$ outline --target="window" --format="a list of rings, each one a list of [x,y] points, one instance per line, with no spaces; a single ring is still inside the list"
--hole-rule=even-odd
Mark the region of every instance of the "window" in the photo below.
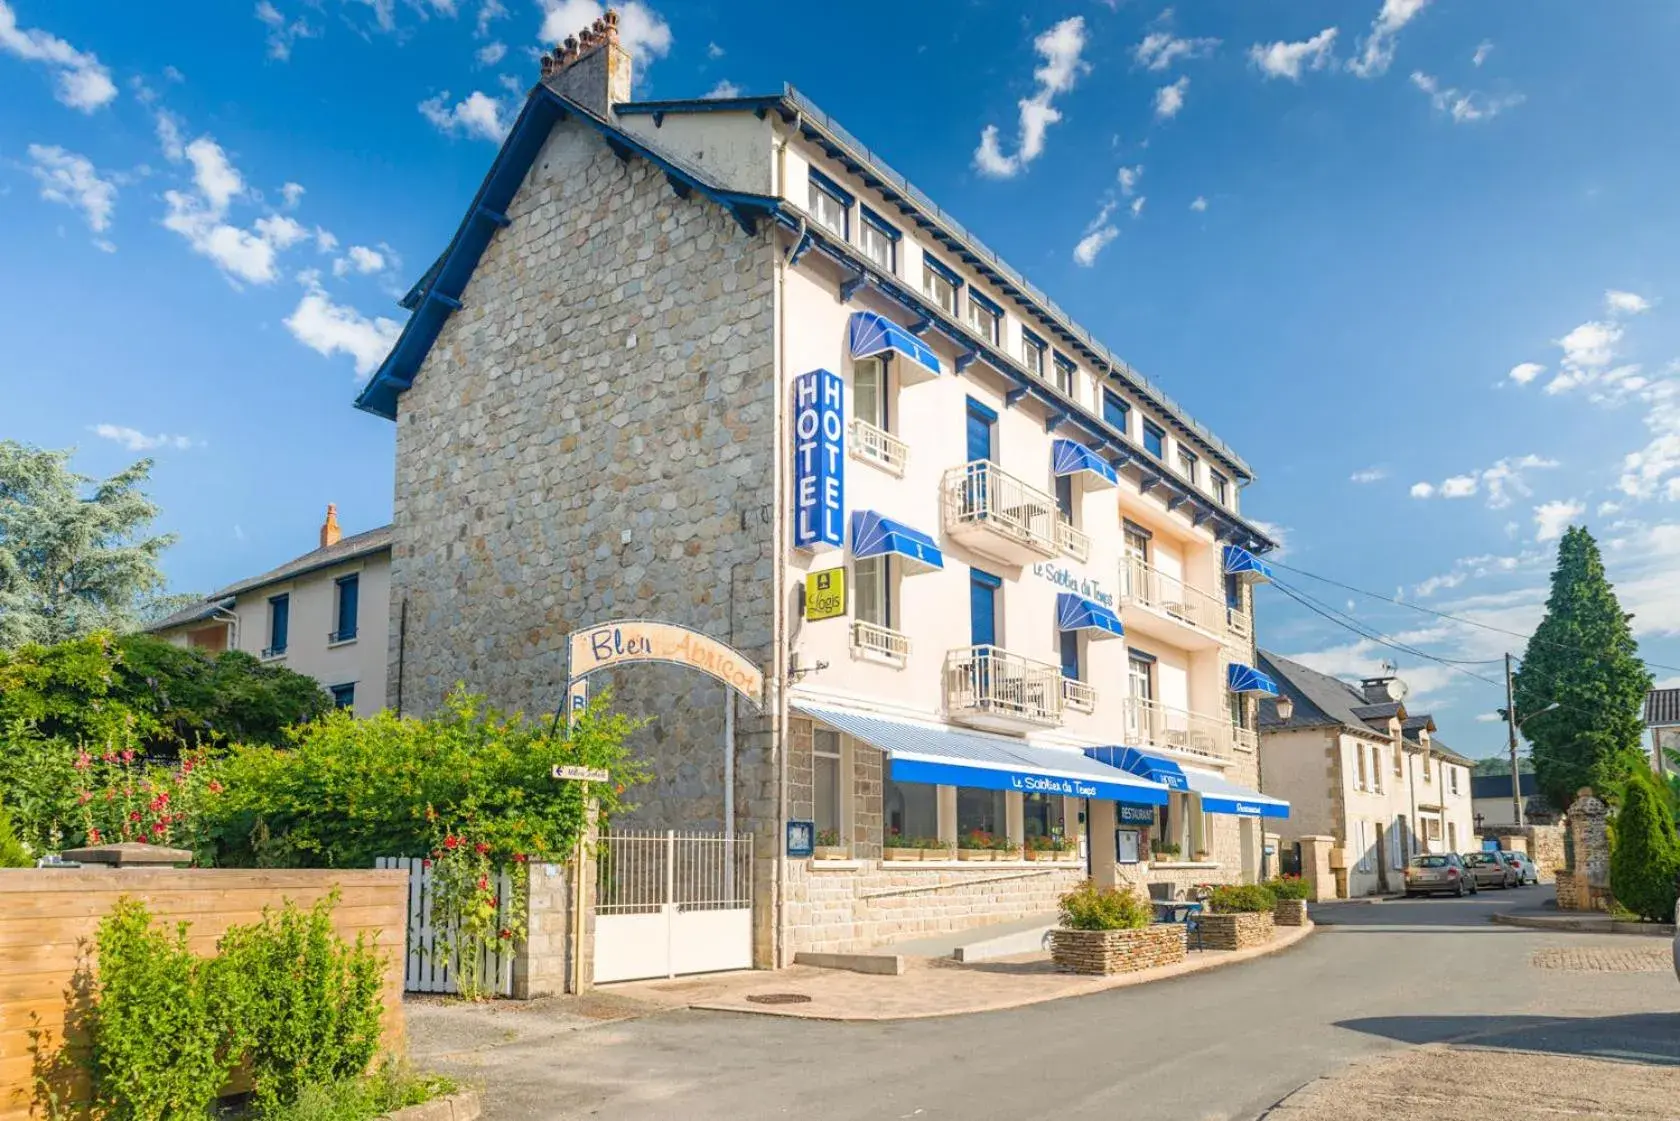
[[[971,328],[985,340],[995,346],[999,341],[1002,313],[999,307],[970,288],[968,308],[968,322]]]
[[[1124,524],[1123,534],[1124,555],[1146,564],[1149,560],[1151,536],[1149,531],[1127,520]]]
[[[1397,745],[1394,750],[1393,763],[1393,772],[1395,776],[1402,776],[1404,772],[1404,752],[1402,747]]]
[[[1140,657],[1135,654],[1128,654],[1128,675],[1130,694],[1132,698],[1148,702],[1153,699],[1153,658]]]
[[[1197,476],[1198,457],[1192,452],[1180,445],[1177,450],[1178,469],[1188,482],[1195,483]]]
[[[887,394],[887,366],[879,357],[855,360],[853,368],[853,400],[855,417],[883,431],[889,431],[889,416]]]
[[[1073,494],[1073,477],[1069,475],[1058,475],[1054,479],[1056,505],[1062,519],[1070,524],[1075,524]]]
[[[1032,375],[1041,379],[1045,377],[1045,361],[1047,349],[1045,342],[1030,332],[1023,330],[1021,351],[1023,364]]]
[[[1069,397],[1077,400],[1077,395],[1075,382],[1076,368],[1073,362],[1058,354],[1054,359],[1056,388]]]
[[[813,821],[818,832],[831,831],[842,834],[841,793],[841,744],[839,732],[820,728],[815,730],[813,740]]]
[[[1023,814],[1024,834],[1025,838],[1042,837],[1053,837],[1060,838],[1066,836],[1065,805],[1062,796],[1037,793],[1025,793],[1023,797]]]
[[[854,560],[853,573],[854,586],[853,595],[854,617],[859,621],[887,628],[892,627],[892,607],[889,577],[890,559],[887,555]]]
[[[1454,766],[1443,764],[1443,769],[1448,774],[1451,792],[1456,795],[1459,791],[1458,768]]]
[[[1368,783],[1367,779],[1365,755],[1362,747],[1355,745],[1355,751],[1357,772],[1356,777],[1355,790],[1367,790]]]
[[[957,832],[959,837],[977,831],[1001,837],[1006,835],[1006,796],[1004,791],[958,787],[957,792]]]
[[[336,629],[329,636],[329,642],[347,642],[354,639],[357,633],[359,590],[359,574],[352,574],[335,580],[336,592]]]
[[[1228,697],[1229,701],[1229,714],[1232,725],[1236,728],[1243,729],[1249,728],[1250,724],[1249,708],[1242,694],[1230,693]]]
[[[963,283],[954,272],[930,256],[924,253],[922,283],[924,295],[931,299],[947,314],[954,318],[958,316],[958,293]]]
[[[269,598],[269,645],[263,652],[263,657],[276,657],[284,654],[287,648],[289,625],[289,595],[280,595]]]
[[[1062,677],[1077,681],[1082,681],[1079,631],[1058,631],[1058,640]]]
[[[1361,820],[1356,822],[1357,870],[1364,872],[1373,871],[1372,834],[1370,823]]]
[[[1103,420],[1123,434],[1128,433],[1129,415],[1129,406],[1126,401],[1106,388],[1102,392],[1102,410]]]
[[[1422,753],[1422,770],[1425,783],[1432,782],[1431,757],[1427,747]]]
[[[933,785],[899,782],[888,778],[883,787],[883,816],[887,834],[909,839],[935,839],[939,836],[937,802],[937,788]]]
[[[813,169],[809,172],[808,187],[808,211],[819,224],[844,239],[849,237],[848,219],[852,200],[852,196],[826,177]]]
[[[348,683],[331,686],[330,691],[336,708],[344,709],[353,708],[355,697],[355,683]]]
[[[1164,430],[1153,423],[1146,420],[1143,427],[1143,441],[1145,450],[1159,459],[1164,459]]]
[[[1373,745],[1370,750],[1371,758],[1371,767],[1372,789],[1378,793],[1382,793],[1383,787],[1382,776],[1383,772],[1380,747]]]
[[[860,212],[862,223],[860,229],[860,247],[864,255],[882,269],[890,273],[896,272],[896,256],[897,244],[900,236],[899,231],[866,207],[861,207]]]
[[[1210,469],[1209,474],[1209,485],[1213,496],[1217,503],[1223,506],[1229,506],[1229,481],[1224,475]]]
[[[1447,822],[1447,833],[1448,847],[1449,851],[1457,851],[1457,845],[1456,822]]]

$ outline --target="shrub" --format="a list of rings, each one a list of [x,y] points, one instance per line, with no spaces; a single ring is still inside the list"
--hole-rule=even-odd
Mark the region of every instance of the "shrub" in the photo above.
[[[1061,897],[1058,904],[1060,925],[1065,929],[1095,931],[1138,929],[1149,925],[1153,916],[1151,907],[1130,890],[1100,889],[1091,881],[1086,881]]]
[[[1664,796],[1646,769],[1635,769],[1624,786],[1621,805],[1611,830],[1610,890],[1616,902],[1647,921],[1671,922],[1676,902],[1676,875],[1680,870],[1680,842]]]
[[[1267,886],[1258,884],[1226,884],[1213,887],[1207,902],[1210,911],[1217,913],[1271,912],[1276,901],[1272,892]]]
[[[977,829],[957,836],[957,848],[965,850],[994,850],[999,847],[997,839],[990,833]]]
[[[455,1092],[458,1087],[452,1079],[439,1076],[422,1076],[394,1063],[386,1063],[368,1077],[305,1086],[294,1102],[262,1108],[258,1111],[258,1121],[372,1121],[396,1110],[419,1104]]]
[[[19,840],[14,830],[9,812],[3,802],[0,802],[0,868],[27,868],[33,866],[34,860]]]
[[[1308,900],[1311,893],[1309,884],[1300,876],[1283,875],[1266,881],[1264,886],[1271,892],[1275,900]]]

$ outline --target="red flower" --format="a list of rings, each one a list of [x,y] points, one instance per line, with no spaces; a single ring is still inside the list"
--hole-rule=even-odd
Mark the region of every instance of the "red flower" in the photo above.
[[[432,860],[429,858],[424,858],[422,861],[422,869],[430,869],[432,865]]]
[[[91,767],[92,759],[88,752],[82,751],[78,756],[75,765],[75,769],[79,771],[86,771]]]
[[[115,791],[111,789],[106,789],[104,799],[107,802],[113,801]]]
[[[164,833],[166,827],[164,821],[157,821],[152,824],[151,831],[153,835],[160,835]]]
[[[141,812],[137,811],[131,811],[127,819],[132,822],[139,822],[142,817]]]
[[[121,759],[123,763],[128,764],[133,763],[135,756],[133,749],[124,749],[121,753]]]
[[[486,855],[490,850],[490,844],[481,841],[475,844],[475,852],[480,855]]]
[[[208,784],[207,788],[210,793],[215,794],[221,793],[225,788],[219,781],[213,779]]]
[[[513,857],[514,862],[518,864],[525,864],[529,858],[524,853],[516,853]]]
[[[500,940],[511,940],[512,935],[510,929],[504,928],[499,931],[498,936]]]
[[[92,800],[92,796],[91,792],[85,790],[79,793],[78,800],[79,804],[85,805]]]
[[[482,891],[488,889],[488,877],[480,877],[477,883],[478,889]]]
[[[449,850],[454,850],[459,846],[460,842],[459,838],[451,834],[446,836],[444,843],[444,847]]]
[[[89,844],[98,844],[101,840],[101,831],[97,828],[90,828],[87,835],[87,840]]]

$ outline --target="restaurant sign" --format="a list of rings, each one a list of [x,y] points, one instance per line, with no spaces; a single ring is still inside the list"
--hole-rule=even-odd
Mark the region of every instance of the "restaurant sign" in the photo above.
[[[764,689],[763,673],[742,654],[727,645],[691,629],[674,624],[640,620],[623,620],[604,623],[571,633],[570,640],[570,676],[574,681],[596,670],[615,665],[636,662],[663,662],[685,666],[709,674],[762,708]]]
[[[1153,823],[1155,819],[1155,810],[1153,806],[1135,805],[1122,803],[1118,805],[1119,819],[1120,824],[1129,824],[1148,825]]]

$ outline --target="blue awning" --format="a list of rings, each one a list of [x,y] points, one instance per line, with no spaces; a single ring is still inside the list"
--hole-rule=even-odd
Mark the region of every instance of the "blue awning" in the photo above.
[[[1086,755],[1102,763],[1144,778],[1173,790],[1183,791],[1188,789],[1188,781],[1182,768],[1174,761],[1150,754],[1134,747],[1111,746],[1084,749]]]
[[[1052,450],[1053,474],[1059,477],[1087,472],[1091,477],[1087,485],[1114,486],[1118,485],[1118,475],[1114,468],[1093,450],[1070,439],[1060,438],[1053,441]]]
[[[1169,794],[1164,786],[1097,761],[1074,749],[1036,746],[1005,737],[891,719],[857,712],[799,703],[795,708],[816,720],[884,752],[890,758],[889,775],[895,781],[1115,800],[1137,805],[1165,805]]]
[[[1193,767],[1182,770],[1190,789],[1200,795],[1201,807],[1204,812],[1258,818],[1288,818],[1290,806],[1287,801],[1271,797],[1228,781],[1219,774]]]
[[[1227,675],[1229,691],[1236,693],[1252,693],[1275,696],[1279,693],[1275,681],[1262,671],[1242,664],[1233,662],[1228,665]]]
[[[849,323],[849,346],[853,358],[865,358],[888,352],[899,353],[932,375],[940,374],[941,368],[938,356],[930,347],[908,331],[876,312],[860,311],[852,314]],[[905,372],[901,372],[900,380],[916,381],[915,377],[905,378]]]
[[[1072,593],[1062,592],[1057,594],[1057,608],[1058,630],[1063,631],[1093,630],[1092,638],[1123,637],[1124,630],[1120,619],[1111,609]]]
[[[942,551],[929,536],[889,519],[874,511],[855,511],[852,516],[852,549],[854,558],[865,559],[877,556],[894,555],[904,559],[906,572],[913,573],[943,569]]]
[[[1247,550],[1235,545],[1227,545],[1224,549],[1224,570],[1226,574],[1238,576],[1242,581],[1251,583],[1270,582],[1273,578],[1273,572],[1268,564]]]

